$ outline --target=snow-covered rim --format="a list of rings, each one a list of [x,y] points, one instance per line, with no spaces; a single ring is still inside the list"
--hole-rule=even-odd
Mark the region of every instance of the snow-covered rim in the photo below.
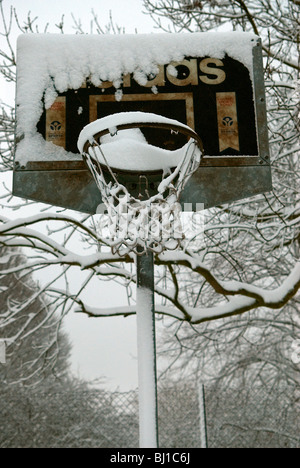
[[[168,129],[171,131],[182,133],[196,141],[196,142],[202,153],[203,153],[203,147],[202,140],[195,131],[188,126],[176,120],[164,117],[157,114],[141,112],[122,112],[99,119],[85,126],[81,132],[78,139],[78,148],[81,154],[88,152],[89,147],[101,144],[100,139],[104,135],[109,134],[112,136],[116,135],[119,130],[144,127],[151,127],[163,129]],[[169,150],[164,150],[160,148],[161,155],[169,155],[173,152]]]

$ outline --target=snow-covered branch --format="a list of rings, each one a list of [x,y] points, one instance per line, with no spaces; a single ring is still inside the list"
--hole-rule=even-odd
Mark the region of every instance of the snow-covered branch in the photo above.
[[[204,261],[202,254],[180,250],[173,252],[165,252],[156,256],[156,265],[169,268],[173,287],[169,289],[156,286],[156,295],[168,302],[163,307],[157,301],[156,312],[194,323],[242,313],[260,307],[266,307],[272,309],[277,309],[284,306],[298,291],[300,283],[300,262],[296,263],[293,270],[278,288],[268,289],[241,280],[224,281],[218,273],[214,273],[209,262]],[[0,229],[0,241],[5,247],[19,246],[28,247],[41,253],[36,258],[2,270],[1,275],[20,273],[24,270],[31,271],[55,265],[59,265],[63,267],[78,267],[83,271],[91,270],[96,277],[119,277],[135,283],[135,275],[122,265],[134,263],[134,255],[121,257],[108,249],[88,254],[83,254],[55,240],[37,229],[33,230],[31,226],[38,226],[46,222],[59,223],[80,230],[96,244],[102,243],[105,247],[104,241],[98,237],[96,231],[69,216],[62,214],[54,214],[42,213],[34,216],[12,220],[1,217],[2,225]],[[212,287],[216,294],[216,298],[213,305],[209,307],[190,306],[182,297],[180,293],[180,282],[173,268],[177,266],[182,267],[199,277],[199,282],[204,281]],[[115,309],[106,308],[100,309],[91,308],[82,302],[79,296],[75,298],[70,296],[69,299],[79,304],[80,310],[87,315],[96,317],[105,316],[126,316],[135,313],[134,306]],[[249,235],[250,226],[239,224],[224,224],[219,226],[210,224],[205,228],[206,232],[222,229],[232,230],[235,226],[240,233],[244,229]],[[265,228],[270,233],[274,227],[278,233],[278,225],[274,222],[265,224]],[[60,228],[55,228],[58,233]],[[289,223],[295,223],[294,219]]]
[[[184,2],[177,0],[144,0],[144,4],[159,26],[171,30],[163,21],[169,20],[176,31],[210,31],[231,23],[233,29],[259,32],[263,40],[266,84],[274,189],[272,193],[213,209],[206,213],[206,220],[201,235],[195,239],[193,251],[185,249],[156,255],[156,314],[195,324],[240,314],[259,308],[268,308],[270,316],[289,302],[294,305],[300,282],[299,245],[300,220],[299,191],[299,91],[297,83],[298,36],[293,28],[299,18],[298,2],[253,0]],[[84,289],[95,279],[104,280],[108,278],[135,285],[136,281],[133,254],[122,257],[110,252],[111,242],[98,234],[95,220],[65,214],[44,212],[15,219],[0,216],[0,244],[4,249],[21,247],[29,258],[14,262],[1,261],[0,280],[8,280],[14,276],[18,282],[26,280],[30,274],[55,269],[38,291],[34,291],[23,304],[10,298],[7,308],[0,313],[0,331],[12,326],[19,327],[7,335],[10,342],[31,338],[37,326],[44,326],[55,317],[57,331],[63,318],[73,308],[89,317],[128,316],[136,313],[135,304],[117,308],[91,306],[82,299]],[[0,51],[2,76],[11,83],[15,82],[15,53],[9,38],[12,21],[16,21],[20,31],[33,33],[37,31],[37,19],[29,16],[22,24],[12,9],[3,29],[7,49]],[[14,107],[0,103],[0,146],[3,169],[11,168],[15,125]],[[56,284],[73,269],[83,277],[76,292],[70,290],[66,282],[65,288]],[[40,321],[36,324],[36,317],[27,312],[40,294],[45,294],[48,302],[39,306]],[[55,349],[58,336],[56,332],[41,351],[38,359],[44,358]],[[93,27],[97,33],[122,31],[112,25],[105,29],[100,25],[97,15],[93,12]],[[75,30],[84,34],[81,22],[74,18]],[[1,197],[0,203],[7,213],[10,204]],[[64,25],[63,20],[55,26],[62,32]],[[0,0],[2,20],[4,16]],[[10,205],[14,211],[19,207]],[[18,321],[21,314],[25,320]],[[294,315],[299,314],[295,306]]]
[[[183,252],[165,252],[157,257],[156,264],[166,266],[179,265],[190,270],[206,280],[213,288],[222,300],[218,299],[216,305],[209,307],[191,307],[179,298],[177,289],[168,290],[156,287],[155,291],[157,296],[167,299],[169,305],[163,306],[157,302],[156,307],[156,313],[173,317],[179,320],[186,320],[194,324],[223,317],[237,315],[261,307],[265,307],[271,309],[278,309],[284,306],[290,299],[294,297],[300,287],[300,262],[297,262],[293,270],[279,287],[274,289],[268,289],[237,281],[223,281],[218,279],[207,267],[201,260],[200,257]],[[135,305],[119,308],[99,308],[91,307],[80,302],[78,310],[92,317],[100,317],[122,315],[127,316],[135,313]],[[173,279],[173,285],[177,282]],[[135,277],[131,279],[135,282]]]

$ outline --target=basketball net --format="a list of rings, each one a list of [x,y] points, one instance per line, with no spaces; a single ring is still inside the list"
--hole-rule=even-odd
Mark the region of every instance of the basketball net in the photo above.
[[[115,168],[111,167],[105,152],[107,145],[101,145],[101,138],[93,137],[85,147],[82,155],[94,179],[101,194],[103,203],[108,213],[100,218],[100,231],[108,230],[112,252],[122,256],[132,252],[140,256],[149,250],[158,254],[164,250],[175,250],[180,246],[184,238],[181,219],[181,206],[179,202],[180,195],[189,179],[199,166],[202,153],[198,143],[192,137],[182,149],[182,157],[178,165],[171,169],[161,171],[161,180],[157,188],[157,193],[150,194],[150,184],[147,172],[137,175],[138,196],[133,196],[125,185],[118,180],[118,173]],[[101,118],[98,125],[101,127]]]

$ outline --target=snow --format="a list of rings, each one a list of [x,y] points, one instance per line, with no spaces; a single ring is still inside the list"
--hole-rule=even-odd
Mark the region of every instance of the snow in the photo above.
[[[117,168],[121,170],[134,171],[138,170],[143,171],[167,170],[178,165],[184,156],[186,147],[175,151],[164,150],[160,148],[140,142],[131,138],[124,138],[110,144],[104,144],[102,147],[103,153],[111,168]],[[105,164],[105,160],[97,147],[96,149],[97,157],[100,162]]]
[[[140,440],[140,448],[156,448],[156,393],[155,382],[156,378],[155,371],[155,351],[154,338],[155,330],[153,322],[153,293],[150,289],[142,287],[137,287],[137,302],[136,306],[137,322],[137,338],[138,360],[139,401]]]
[[[271,290],[259,288],[255,286],[239,282],[226,282],[225,284],[227,291],[233,292],[241,290],[245,290],[250,294],[261,296],[265,304],[269,306],[275,305],[281,303],[281,301],[289,295],[293,294],[299,286],[300,278],[300,261],[298,261],[289,275],[285,280],[278,288]]]
[[[101,138],[101,150],[97,147],[89,149],[92,157],[94,150],[100,163],[109,163],[110,167],[125,170],[137,170],[137,166],[142,171],[166,170],[176,166],[181,162],[185,155],[188,148],[188,144],[177,150],[173,151],[165,150],[161,148],[148,144],[145,138],[140,130],[135,128],[126,130],[117,131],[117,127],[122,124],[133,123],[159,123],[180,126],[189,129],[189,127],[175,120],[166,118],[155,114],[138,112],[122,112],[124,113],[114,114],[98,120],[86,126],[80,134],[78,141],[78,149],[82,153],[85,142],[93,142],[93,135],[106,129],[109,129],[110,133]],[[102,151],[105,157],[103,157]]]
[[[79,89],[88,77],[95,86],[100,86],[106,81],[112,81],[116,89],[116,100],[122,100],[121,84],[123,75],[131,73],[142,86],[149,75],[158,73],[158,66],[180,61],[187,57],[204,57],[208,56],[221,59],[227,54],[245,65],[252,75],[252,48],[257,38],[253,34],[234,32],[236,33],[194,33],[122,35],[70,35],[48,34],[26,34],[19,36],[17,46],[17,137],[25,140],[21,149],[17,148],[16,160],[25,165],[28,159],[46,159],[50,155],[43,156],[44,147],[40,140],[40,151],[29,151],[26,156],[24,149],[29,139],[29,147],[34,140],[35,147],[38,142],[36,138],[37,131],[36,126],[43,111],[43,99],[46,107],[50,108],[58,94],[65,92],[69,89]],[[64,153],[60,155],[64,159],[77,158],[77,155]]]
[[[274,289],[269,289],[237,281],[222,281],[213,276],[207,267],[201,260],[200,256],[188,254],[182,251],[171,252],[167,251],[159,255],[160,260],[164,263],[181,264],[189,266],[192,270],[199,271],[204,275],[207,274],[210,276],[209,281],[219,294],[222,289],[222,294],[227,297],[225,301],[210,307],[199,308],[185,307],[189,315],[191,323],[199,323],[201,321],[230,315],[261,306],[273,308],[277,308],[284,305],[289,298],[292,297],[299,287],[300,283],[300,261],[297,261],[293,269],[282,284],[278,287]]]
[[[102,136],[100,140],[102,145],[108,144],[109,143],[113,143],[117,141],[123,140],[124,138],[128,139],[132,139],[141,143],[147,144],[147,141],[141,130],[139,128],[135,128],[118,131],[117,127],[110,127],[109,130],[110,133],[106,134],[107,135]]]
[[[16,157],[16,161],[18,161],[21,166],[25,166],[28,160],[33,161],[42,161],[40,160],[49,161],[78,160],[82,159],[80,154],[75,154],[67,151],[62,147],[55,145],[51,142],[46,141],[38,132],[29,137],[25,138],[18,143]]]
[[[0,339],[0,364],[6,364],[6,343],[4,339]]]
[[[117,127],[121,125],[130,123],[134,124],[141,123],[149,123],[174,125],[179,126],[188,130],[192,130],[189,127],[176,120],[167,118],[156,114],[151,113],[139,112],[121,112],[121,113],[110,115],[101,119],[95,121],[86,126],[82,131],[79,136],[78,143],[78,148],[81,153],[83,151],[83,147],[86,141],[90,141],[92,143],[94,139],[93,136],[97,133],[107,129],[108,129],[113,137],[117,131]],[[136,140],[136,134],[135,137]]]
[[[191,323],[196,324],[206,320],[216,319],[234,314],[240,314],[245,311],[258,307],[258,303],[261,306],[277,309],[278,305],[285,303],[288,299],[299,288],[300,280],[300,262],[297,262],[292,271],[280,287],[270,290],[237,281],[232,281],[222,282],[215,278],[216,283],[224,288],[224,292],[226,299],[214,305],[206,307],[185,307],[186,315],[181,311],[170,304],[175,297],[176,290],[163,290],[164,297],[168,298],[170,302],[168,305],[155,304],[155,309],[157,314],[168,316],[181,320],[186,320],[188,315]],[[140,351],[145,357],[148,363],[152,359],[151,350],[152,328],[150,322],[150,315],[144,312],[150,309],[150,302],[151,298],[147,290],[141,289],[139,292],[137,308],[134,306],[128,306],[116,308],[102,308],[85,306],[86,311],[92,316],[99,317],[104,316],[123,315],[130,315],[137,312],[139,316],[139,323],[141,328],[145,327],[147,335],[148,345],[145,336],[140,342]],[[198,266],[205,269],[205,265],[203,264],[198,256],[192,256],[183,252],[175,251],[177,252],[165,252],[159,255],[159,258],[162,262],[173,263],[186,261],[190,268],[196,270]],[[98,263],[102,260],[104,262],[109,260],[108,257],[103,257],[103,253],[98,253],[97,257],[89,259],[89,263],[93,261]],[[79,264],[85,260],[81,258],[74,258],[73,262]],[[156,292],[160,293],[160,288],[156,285]],[[146,328],[145,324],[147,320],[149,321]],[[84,262],[85,267],[88,262]]]

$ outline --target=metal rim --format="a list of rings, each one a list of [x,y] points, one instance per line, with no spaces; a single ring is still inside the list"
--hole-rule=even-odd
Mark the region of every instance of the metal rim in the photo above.
[[[117,131],[122,130],[133,128],[140,128],[145,127],[165,129],[176,132],[184,134],[186,136],[195,140],[203,155],[203,144],[201,139],[197,133],[193,130],[183,125],[179,125],[166,123],[150,122],[131,122],[133,123],[120,124],[116,126]],[[137,170],[127,170],[111,167],[112,170],[117,173],[129,173],[140,174],[144,173],[151,174],[157,174],[162,172],[162,170],[141,171]],[[101,146],[100,138],[105,135],[111,133],[108,127],[103,130],[94,134],[93,138],[97,145]],[[86,141],[83,148],[83,153],[88,153],[89,148],[96,146],[95,143],[90,143],[90,141]],[[104,168],[107,166],[101,164]]]

